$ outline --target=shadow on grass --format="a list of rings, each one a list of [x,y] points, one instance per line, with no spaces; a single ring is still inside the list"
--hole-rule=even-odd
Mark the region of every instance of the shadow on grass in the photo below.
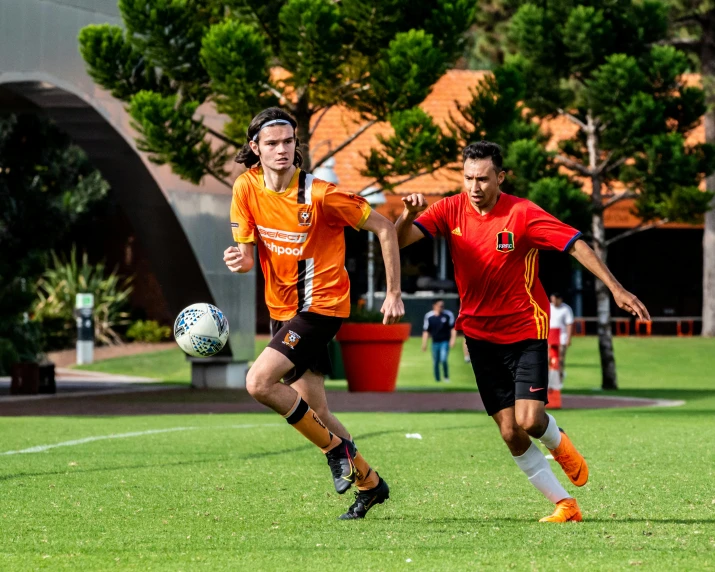
[[[624,398],[633,397],[651,399],[684,400],[688,402],[700,401],[707,399],[715,399],[715,389],[711,388],[693,389],[681,389],[675,388],[671,389],[653,388],[624,388],[614,391],[590,390],[565,390],[564,393],[568,395],[574,395],[614,397],[620,397]]]
[[[21,473],[6,475],[0,475],[0,482],[26,477],[36,477],[58,475],[70,475],[88,473],[110,472],[120,470],[135,470],[187,466],[192,466],[216,462],[225,462],[239,458],[241,460],[254,460],[316,449],[313,445],[307,443],[300,446],[287,449],[254,453],[244,455],[222,456],[186,461],[181,461],[161,463],[150,463],[81,469],[27,473]],[[402,433],[402,430],[386,430],[360,434],[355,439],[363,440],[395,433]],[[451,427],[443,429],[457,429],[457,427]]]
[[[0,476],[0,481],[4,481],[26,477],[36,477],[58,475],[67,475],[108,472],[122,470],[134,470],[164,468],[170,467],[193,466],[217,462],[227,462],[231,460],[235,460],[237,456],[218,456],[216,457],[206,458],[189,461],[188,460],[160,463],[150,463],[81,469],[27,473],[20,473]],[[299,447],[273,451],[267,451],[240,456],[240,460],[253,460],[299,452],[314,448],[312,445],[307,444]]]
[[[532,517],[497,517],[481,518],[459,517],[450,517],[446,518],[422,518],[418,519],[419,525],[430,524],[445,524],[460,523],[473,525],[482,524],[486,526],[490,526],[501,523],[516,523],[527,524],[532,523],[541,525]],[[633,523],[680,524],[705,525],[715,523],[715,519],[693,519],[671,518],[645,518],[637,517],[631,518],[587,517],[583,521],[584,524],[593,523],[608,523],[613,524],[624,523]],[[400,520],[402,519],[387,516],[379,520]]]

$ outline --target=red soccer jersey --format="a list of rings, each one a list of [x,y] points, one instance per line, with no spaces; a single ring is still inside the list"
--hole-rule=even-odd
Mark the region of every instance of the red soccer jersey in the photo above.
[[[428,236],[441,235],[447,239],[454,264],[456,282],[461,301],[460,313],[455,327],[472,338],[500,344],[507,344],[529,339],[548,339],[550,302],[538,278],[538,250],[545,249],[567,251],[582,233],[561,222],[530,201],[502,193],[493,209],[487,215],[479,215],[470,203],[466,192],[443,199],[432,205],[414,222]]]

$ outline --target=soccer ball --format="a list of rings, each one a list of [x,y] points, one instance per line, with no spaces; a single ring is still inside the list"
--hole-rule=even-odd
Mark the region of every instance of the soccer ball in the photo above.
[[[215,355],[224,347],[229,335],[229,325],[227,319],[221,310],[211,304],[203,303],[196,303],[182,310],[176,319],[174,326],[174,336],[177,343],[185,353],[194,357],[209,357]]]

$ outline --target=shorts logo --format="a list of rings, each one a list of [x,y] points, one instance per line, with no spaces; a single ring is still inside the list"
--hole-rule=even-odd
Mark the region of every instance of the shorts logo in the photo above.
[[[287,334],[286,334],[282,343],[288,346],[292,349],[294,349],[300,340],[301,336],[291,330],[289,330]]]
[[[312,222],[312,211],[306,210],[300,210],[298,213],[298,222],[299,226],[311,226]]]
[[[496,247],[497,251],[502,252],[510,252],[514,250],[514,234],[508,230],[504,229],[503,231],[497,233],[497,243]]]

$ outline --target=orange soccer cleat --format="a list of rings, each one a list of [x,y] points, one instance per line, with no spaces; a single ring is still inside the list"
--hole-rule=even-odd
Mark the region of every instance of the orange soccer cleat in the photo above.
[[[582,522],[582,515],[579,506],[574,498],[567,498],[558,502],[552,515],[543,518],[538,522],[553,522],[557,523],[564,522]]]
[[[559,428],[562,437],[561,442],[557,448],[551,451],[555,461],[559,463],[565,473],[573,484],[580,487],[585,485],[588,479],[589,473],[588,467],[584,457],[580,454],[564,431]]]

